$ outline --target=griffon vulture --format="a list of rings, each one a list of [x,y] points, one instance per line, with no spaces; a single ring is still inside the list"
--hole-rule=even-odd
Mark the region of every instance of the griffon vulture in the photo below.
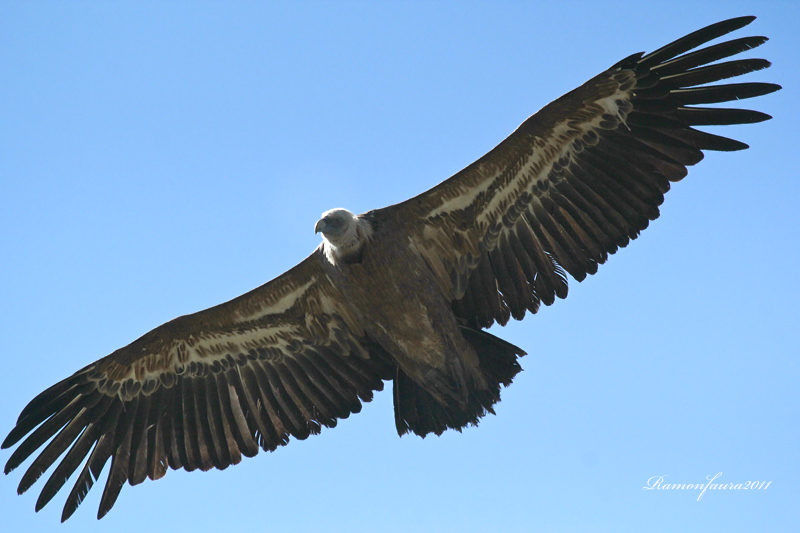
[[[40,493],[36,510],[47,504],[76,470],[80,470],[63,508],[62,521],[71,516],[109,461],[109,471],[97,517],[103,517],[113,506],[123,485],[163,477],[168,469],[220,469],[288,443],[291,436],[301,440],[358,411],[386,381],[393,381],[394,414],[397,433],[434,434],[475,424],[489,411],[520,369],[517,359],[526,352],[484,331],[496,322],[502,325],[567,296],[567,274],[580,282],[657,218],[665,192],[703,158],[703,150],[732,151],[748,148],[739,141],[697,130],[695,126],[755,123],[771,118],[762,112],[703,106],[764,95],[781,88],[770,83],[712,83],[769,67],[764,59],[722,60],[765,43],[766,37],[744,37],[690,51],[750,23],[755,17],[742,17],[713,24],[652,52],[631,55],[540,110],[485,156],[433,188],[402,203],[356,215],[344,209],[328,210],[314,228],[323,235],[320,246],[297,266],[259,288],[223,304],[166,323],[42,392],[25,407],[1,448],[18,445],[5,466],[6,475],[44,445],[22,478],[17,492],[24,493],[66,451]]]

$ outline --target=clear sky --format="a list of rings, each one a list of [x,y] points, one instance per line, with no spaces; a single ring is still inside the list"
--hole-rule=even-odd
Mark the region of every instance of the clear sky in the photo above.
[[[775,115],[771,122],[720,131],[752,145],[743,153],[711,154],[668,194],[660,219],[583,283],[571,282],[569,298],[493,333],[527,350],[522,372],[481,426],[436,438],[396,437],[389,387],[359,414],[316,436],[216,473],[171,471],[161,480],[124,488],[116,505],[100,523],[95,518],[102,488],[97,484],[73,517],[57,531],[658,531],[790,531],[799,525],[798,278],[798,73],[800,69],[800,5],[796,2],[671,2],[403,2],[390,7],[382,3],[150,2],[1,2],[0,11],[0,335],[2,339],[0,433],[5,435],[26,403],[41,390],[171,318],[220,303],[264,283],[306,257],[320,241],[312,229],[321,212],[339,206],[359,212],[399,202],[436,184],[484,154],[537,109],[629,54],[655,48],[709,23],[750,13],[760,18],[738,35],[767,35],[772,40],[749,56],[770,58],[774,66],[747,79],[781,83],[784,91],[741,104]],[[0,476],[0,531],[55,531],[70,482],[39,515],[32,510],[44,479],[19,498],[15,488],[29,461],[9,476]],[[767,490],[707,493],[698,503],[696,491],[644,491],[648,478],[662,476],[671,483],[699,483],[720,472],[719,482],[772,481]]]

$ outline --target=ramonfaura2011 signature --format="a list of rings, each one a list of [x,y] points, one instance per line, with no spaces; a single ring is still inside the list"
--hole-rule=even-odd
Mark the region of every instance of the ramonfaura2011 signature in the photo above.
[[[686,484],[674,483],[665,483],[666,476],[653,476],[648,479],[646,486],[642,487],[645,490],[700,490],[697,501],[700,501],[707,490],[766,490],[772,481],[748,481],[741,483],[714,483],[718,478],[722,476],[722,471],[713,476],[711,475],[706,476],[707,483],[690,483]]]

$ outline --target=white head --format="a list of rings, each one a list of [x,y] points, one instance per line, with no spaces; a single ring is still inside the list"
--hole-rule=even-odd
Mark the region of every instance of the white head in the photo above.
[[[355,215],[346,209],[336,208],[325,212],[315,226],[315,233],[322,233],[323,237],[324,250],[328,259],[335,263],[340,258],[346,261],[355,256],[360,254],[363,245],[371,234],[371,227],[368,222]]]

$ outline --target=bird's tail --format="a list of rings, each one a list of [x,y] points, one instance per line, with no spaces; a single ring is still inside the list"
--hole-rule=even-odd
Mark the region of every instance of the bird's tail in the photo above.
[[[480,418],[488,412],[494,414],[493,406],[500,398],[500,385],[508,386],[521,368],[517,361],[518,357],[526,354],[521,349],[501,339],[486,332],[461,326],[461,334],[478,356],[480,369],[485,380],[486,386],[468,391],[466,402],[453,402],[443,403],[398,368],[394,383],[394,406],[396,427],[399,435],[411,432],[423,437],[430,433],[440,435],[448,428],[459,430],[469,424],[477,425]]]

